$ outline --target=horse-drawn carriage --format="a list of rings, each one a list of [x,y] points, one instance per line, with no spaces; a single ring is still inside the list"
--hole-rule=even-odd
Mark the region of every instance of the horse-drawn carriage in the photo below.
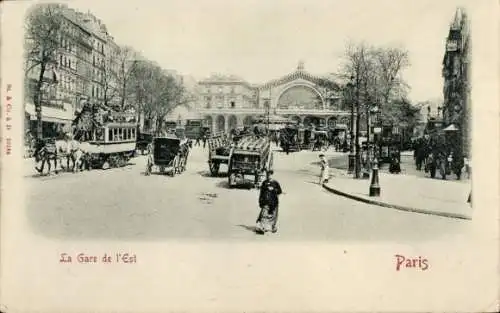
[[[328,148],[329,136],[327,131],[325,130],[314,130],[313,133],[314,138],[312,146],[312,151],[314,151],[319,150],[317,151],[325,150]]]
[[[286,151],[288,148],[288,151],[300,151],[301,149],[300,136],[300,130],[297,126],[293,125],[289,125],[291,126],[287,126],[280,131],[280,146]]]
[[[169,173],[172,177],[176,174],[179,174],[186,170],[187,160],[189,153],[189,148],[187,140],[182,140],[173,136],[168,136],[164,137],[158,137],[154,138],[152,144],[150,145],[148,158],[145,173],[145,175],[150,175],[154,166],[158,167],[160,174]]]
[[[231,156],[231,144],[226,135],[222,134],[212,136],[212,137],[208,139],[209,150],[209,154],[208,161],[210,172],[212,176],[216,176],[219,172],[220,166],[222,164],[229,164],[229,160]]]
[[[270,140],[266,137],[258,138],[249,136],[242,138],[232,150],[229,162],[228,177],[229,188],[235,187],[237,184],[245,183],[245,175],[249,175],[253,176],[253,182],[255,187],[258,188],[267,171],[272,170],[273,162],[273,155],[270,146]]]

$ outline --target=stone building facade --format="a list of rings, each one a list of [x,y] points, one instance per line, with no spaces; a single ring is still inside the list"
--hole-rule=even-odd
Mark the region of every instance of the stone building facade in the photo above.
[[[68,129],[75,117],[75,112],[82,108],[84,101],[90,101],[97,104],[104,100],[104,75],[109,74],[110,70],[116,71],[117,66],[116,62],[120,47],[116,44],[103,23],[89,12],[83,13],[70,8],[65,5],[61,5],[61,30],[58,35],[59,48],[55,55],[56,64],[51,65],[45,72],[42,100],[42,117],[44,136],[52,136],[55,132],[64,128]],[[40,67],[33,67],[26,73],[25,104],[26,119],[25,121],[26,129],[33,131],[36,127],[36,114],[33,100],[34,88],[39,77]],[[109,69],[104,66],[107,62],[113,66]],[[28,67],[30,60],[26,60]]]
[[[459,139],[456,144],[463,154],[470,157],[471,149],[471,107],[470,84],[470,74],[471,47],[469,22],[465,9],[459,8],[456,12],[450,28],[446,43],[446,48],[443,61],[443,69],[442,73],[444,80],[444,86],[443,93],[444,97],[443,112],[443,116],[444,128],[453,125],[457,128],[456,135]]]
[[[349,127],[350,119],[350,112],[344,109],[340,88],[325,87],[323,78],[311,74],[304,69],[304,65],[301,61],[295,71],[282,77],[259,85],[254,85],[236,76],[214,75],[199,82],[199,100],[197,104],[197,110],[214,132],[227,131],[238,127],[249,126],[256,117],[269,114],[287,117],[307,126],[312,125],[333,127],[342,124],[344,128]]]

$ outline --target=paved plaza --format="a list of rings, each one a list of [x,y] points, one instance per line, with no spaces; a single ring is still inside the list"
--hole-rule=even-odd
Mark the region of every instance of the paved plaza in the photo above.
[[[26,169],[25,178],[28,193],[26,211],[30,227],[34,233],[53,239],[84,240],[90,239],[147,241],[178,240],[290,240],[359,241],[381,242],[434,240],[441,237],[452,236],[466,232],[470,225],[470,221],[400,211],[360,202],[331,193],[318,185],[318,152],[304,151],[287,155],[275,150],[275,177],[281,184],[285,194],[281,196],[278,226],[278,233],[260,237],[253,232],[258,212],[258,191],[254,189],[228,189],[227,177],[210,177],[207,164],[207,151],[195,146],[190,153],[187,171],[174,177],[159,175],[143,176],[146,160],[144,155],[133,159],[127,167],[104,170],[95,170],[79,173],[65,173],[44,177],[33,176],[33,164],[31,160],[25,160]],[[330,156],[340,157],[338,153],[328,152]],[[384,187],[385,194],[389,187]]]

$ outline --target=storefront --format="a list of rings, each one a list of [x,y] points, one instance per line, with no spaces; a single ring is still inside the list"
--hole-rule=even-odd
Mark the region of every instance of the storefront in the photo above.
[[[57,137],[60,133],[72,131],[71,130],[72,123],[74,118],[74,114],[72,110],[67,108],[61,109],[43,106],[42,109],[42,124],[43,138],[50,138]],[[34,104],[26,103],[25,108],[25,133],[31,133],[32,136],[36,136],[37,130],[37,119]]]

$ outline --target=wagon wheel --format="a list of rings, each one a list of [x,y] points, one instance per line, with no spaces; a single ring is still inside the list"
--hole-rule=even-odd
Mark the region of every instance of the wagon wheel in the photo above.
[[[236,180],[236,174],[234,173],[230,173],[228,176],[228,184],[229,188],[233,188],[235,184]]]
[[[181,156],[179,158],[178,173],[182,173],[184,170],[184,162],[185,164],[184,158],[185,157]]]
[[[124,166],[124,156],[122,155],[118,155],[116,159],[116,167],[120,167]]]
[[[173,167],[171,173],[170,172],[171,177],[174,177],[177,171],[178,167],[178,157],[176,156],[172,162]]]
[[[182,165],[182,159],[179,154],[175,157],[174,162],[174,168],[177,174],[179,174],[181,173]]]
[[[218,174],[220,165],[219,163],[213,161],[209,163],[209,165],[210,171],[212,176],[216,176]]]
[[[148,176],[151,174],[152,169],[152,165],[148,159],[148,161],[146,165],[145,175]]]
[[[187,155],[185,155],[183,159],[183,164],[182,171],[186,171],[187,165]]]

